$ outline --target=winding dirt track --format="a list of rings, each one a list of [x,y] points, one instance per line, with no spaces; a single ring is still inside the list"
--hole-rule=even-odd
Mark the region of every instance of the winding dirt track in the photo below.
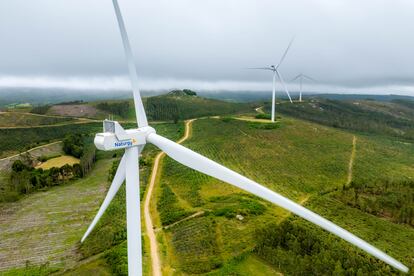
[[[156,156],[150,179],[150,181],[144,204],[144,214],[146,230],[150,243],[150,252],[151,258],[152,274],[155,276],[161,276],[161,264],[160,259],[158,253],[158,246],[156,238],[155,228],[154,228],[150,212],[150,208],[151,198],[156,181],[157,177],[157,174],[160,162],[166,153],[162,152]],[[176,143],[182,143],[190,137],[191,129],[191,124],[196,119],[192,119],[185,122],[185,135]]]

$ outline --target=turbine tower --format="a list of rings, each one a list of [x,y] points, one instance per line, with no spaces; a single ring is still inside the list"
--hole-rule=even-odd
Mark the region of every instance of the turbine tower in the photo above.
[[[117,121],[107,120],[103,122],[103,133],[96,134],[94,142],[98,149],[106,151],[125,149],[125,153],[122,158],[108,192],[97,214],[81,240],[83,242],[91,232],[107,208],[122,184],[126,179],[126,192],[128,271],[129,276],[142,276],[142,265],[140,211],[139,176],[139,155],[146,143],[151,143],[163,151],[174,160],[190,168],[235,186],[273,203],[321,227],[382,260],[392,266],[407,273],[408,268],[398,261],[342,228],[300,205],[265,187],[197,153],[159,135],[148,123],[138,87],[138,80],[132,54],[127,35],[117,0],[113,0],[114,7],[120,30],[128,65],[133,92],[138,128],[125,130]]]
[[[276,79],[276,75],[283,87],[291,103],[293,103],[290,94],[284,81],[279,71],[279,68],[284,60],[293,42],[294,38],[290,41],[290,42],[283,55],[279,62],[276,66],[274,65],[270,65],[269,67],[265,67],[249,68],[247,69],[264,70],[273,71],[273,81],[272,100],[271,121],[275,123],[275,97],[276,89],[275,91]]]
[[[301,73],[300,74],[296,76],[296,77],[291,80],[291,81],[295,81],[295,80],[299,79],[300,85],[299,102],[302,102],[302,92],[303,80],[305,80],[316,81],[316,80],[308,76]]]

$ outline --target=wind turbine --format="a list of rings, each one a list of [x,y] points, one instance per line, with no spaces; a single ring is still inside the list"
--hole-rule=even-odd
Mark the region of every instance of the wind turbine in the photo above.
[[[408,268],[398,261],[349,232],[300,205],[277,193],[203,156],[185,147],[157,134],[155,130],[148,125],[147,119],[140,95],[137,74],[129,42],[117,0],[112,0],[119,26],[129,70],[133,92],[138,128],[125,130],[121,126],[117,121],[107,120],[103,122],[104,132],[96,135],[94,142],[98,149],[106,151],[125,149],[125,153],[122,158],[108,192],[97,214],[81,240],[83,242],[91,232],[113,199],[122,184],[126,179],[126,194],[128,269],[128,274],[132,276],[142,275],[141,229],[140,218],[139,169],[139,155],[147,142],[156,146],[177,162],[195,170],[228,183],[273,203],[315,224],[349,242],[401,271],[407,272]]]
[[[299,79],[300,83],[300,89],[299,98],[299,102],[302,102],[302,90],[303,80],[305,80],[316,81],[316,80],[308,76],[301,73],[300,74],[296,76],[296,77],[291,80],[291,81],[295,81],[295,80]]]
[[[294,38],[290,41],[290,42],[283,55],[279,62],[276,66],[274,65],[270,65],[269,67],[265,67],[249,68],[247,69],[264,70],[273,71],[273,83],[272,98],[272,102],[271,121],[274,122],[275,120],[275,94],[276,76],[277,76],[285,91],[291,103],[293,103],[290,94],[284,81],[281,74],[280,75],[279,69],[289,50],[293,42]]]

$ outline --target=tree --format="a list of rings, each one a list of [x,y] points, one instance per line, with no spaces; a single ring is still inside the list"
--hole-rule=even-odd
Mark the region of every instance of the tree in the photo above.
[[[335,265],[335,268],[333,272],[333,275],[338,276],[343,276],[345,275],[345,271],[342,266],[341,262],[338,260]]]
[[[28,166],[26,166],[21,160],[17,160],[13,162],[12,166],[12,170],[15,172],[22,172],[24,170],[28,170]]]
[[[84,141],[83,143],[82,135],[80,134],[68,134],[63,141],[63,149],[66,154],[71,155],[77,158],[80,158],[83,153]]]

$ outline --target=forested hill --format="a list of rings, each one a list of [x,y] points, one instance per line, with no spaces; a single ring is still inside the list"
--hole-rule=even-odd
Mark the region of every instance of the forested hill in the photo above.
[[[184,119],[208,116],[223,115],[249,112],[253,111],[253,107],[251,104],[243,103],[234,103],[200,97],[196,95],[196,93],[190,90],[176,90],[164,95],[146,98],[145,97],[144,102],[147,114],[149,120],[180,120]]]
[[[414,140],[414,101],[408,100],[394,100],[390,102],[383,102],[368,100],[362,100],[344,101],[324,99],[313,99],[302,103],[296,102],[293,104],[287,102],[281,103],[276,106],[276,112],[333,127],[346,129],[374,134],[385,134],[410,140]],[[266,104],[265,109],[268,113],[270,110],[270,104]]]

